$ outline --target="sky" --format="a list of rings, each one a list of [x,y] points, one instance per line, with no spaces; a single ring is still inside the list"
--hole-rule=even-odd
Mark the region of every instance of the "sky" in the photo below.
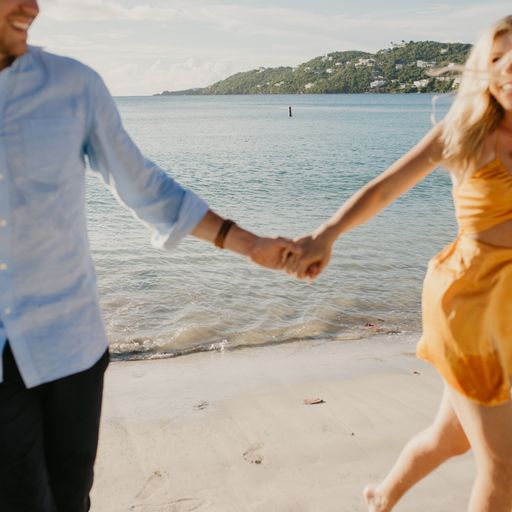
[[[100,72],[114,96],[150,95],[166,90],[178,90],[209,85],[235,73],[260,67],[295,66],[312,58],[335,51],[360,50],[373,52],[390,46],[390,42],[428,40],[473,43],[484,28],[505,15],[512,14],[511,0],[285,0],[39,0],[41,13],[31,29],[29,42],[51,52],[76,58]]]

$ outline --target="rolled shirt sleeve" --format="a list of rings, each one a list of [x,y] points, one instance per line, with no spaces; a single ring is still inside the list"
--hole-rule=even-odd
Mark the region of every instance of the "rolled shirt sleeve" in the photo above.
[[[191,191],[183,187],[152,161],[144,157],[125,130],[115,103],[104,83],[97,73],[92,73],[93,83],[91,89],[91,106],[85,148],[85,152],[92,170],[100,173],[103,180],[114,196],[152,231],[151,242],[156,248],[168,250],[173,248],[196,227],[208,210],[207,203]]]

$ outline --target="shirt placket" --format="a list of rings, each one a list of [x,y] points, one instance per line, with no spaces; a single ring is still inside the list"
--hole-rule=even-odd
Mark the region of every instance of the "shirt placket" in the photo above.
[[[0,348],[2,348],[7,335],[5,323],[8,323],[8,318],[12,313],[11,295],[9,283],[10,265],[9,223],[10,215],[9,187],[10,181],[9,176],[4,133],[5,133],[4,115],[6,100],[9,90],[9,84],[11,76],[11,69],[7,69],[0,73],[0,292]]]

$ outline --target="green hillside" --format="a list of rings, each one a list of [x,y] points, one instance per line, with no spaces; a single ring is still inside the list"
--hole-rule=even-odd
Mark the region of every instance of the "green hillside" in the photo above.
[[[380,92],[384,93],[407,92],[447,92],[457,86],[456,76],[445,76],[434,78],[429,75],[430,70],[452,64],[463,64],[472,45],[459,43],[441,43],[432,41],[410,42],[392,43],[390,48],[381,50],[374,54],[360,51],[333,52],[313,59],[295,67],[261,68],[245,72],[238,73],[207,87],[180,91],[164,91],[159,95],[182,95],[186,94],[205,95],[252,94],[353,93]]]

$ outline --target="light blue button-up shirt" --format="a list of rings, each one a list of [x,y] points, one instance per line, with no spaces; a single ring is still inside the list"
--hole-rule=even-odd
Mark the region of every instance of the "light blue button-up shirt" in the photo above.
[[[86,159],[92,169],[98,172],[116,197],[152,230],[152,243],[158,248],[171,249],[196,226],[209,208],[204,201],[178,184],[156,165],[143,156],[124,130],[115,104],[100,77],[88,67],[74,60],[53,55],[31,46],[28,52],[0,73],[0,355],[8,339],[22,377],[28,388],[90,368],[106,350],[107,340],[99,307],[95,274],[90,254],[87,234],[84,196]]]

